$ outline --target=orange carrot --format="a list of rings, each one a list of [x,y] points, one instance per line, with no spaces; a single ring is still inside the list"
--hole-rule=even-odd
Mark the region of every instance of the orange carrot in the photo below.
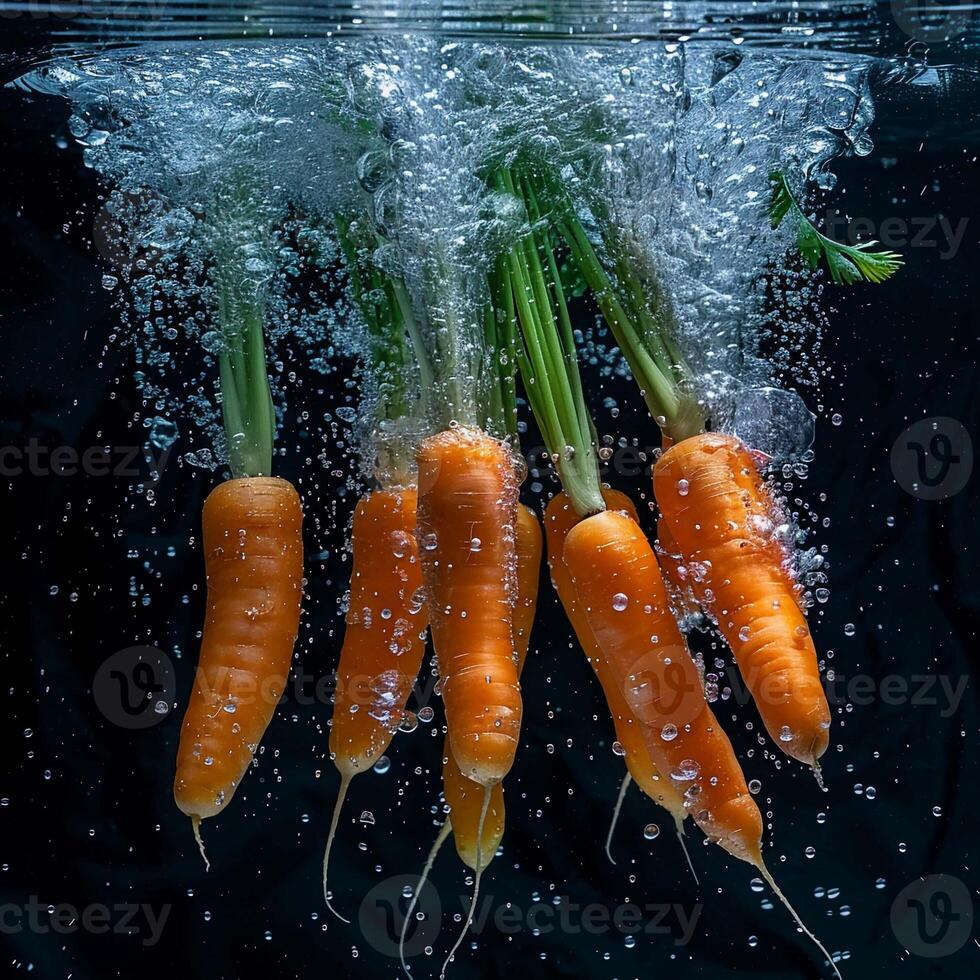
[[[337,671],[337,685],[329,742],[331,757],[341,774],[341,783],[334,809],[323,860],[323,890],[328,907],[341,918],[331,904],[327,884],[329,858],[343,803],[353,776],[374,766],[388,747],[402,719],[424,653],[427,616],[421,595],[422,577],[415,535],[417,493],[414,488],[378,490],[361,498],[355,511],[352,535],[353,559],[345,634]]]
[[[698,673],[671,613],[653,550],[637,524],[622,512],[604,511],[577,524],[567,535],[563,557],[599,649],[642,730],[647,751],[659,770],[683,793],[684,805],[704,832],[735,856],[757,865],[761,858],[762,822],[730,743],[706,702]]]
[[[606,511],[573,493],[577,511],[586,518],[568,533],[563,554],[600,650],[624,683],[626,700],[644,726],[649,753],[668,777],[687,784],[684,797],[700,826],[731,853],[755,865],[805,933],[838,972],[830,955],[803,923],[774,882],[761,856],[761,815],[746,791],[745,780],[731,747],[706,702],[701,683],[667,603],[662,577],[650,544],[629,516]],[[615,262],[616,282],[609,277],[569,196],[559,206],[562,234],[666,439],[680,443],[667,450],[660,462],[686,455],[685,444],[697,444],[703,437],[705,416],[677,339],[673,314],[669,301],[649,268],[633,268],[629,238],[613,223],[602,228],[607,254]],[[716,516],[711,506],[729,496],[733,476],[716,470],[698,488],[699,505],[709,504],[708,517]],[[692,546],[671,514],[681,509],[674,497],[661,505],[669,527],[686,560]],[[545,399],[528,395],[544,433],[550,421]],[[700,511],[695,506],[685,513],[687,531],[700,532]],[[535,382],[551,374],[547,358],[536,354]],[[678,498],[688,491],[688,477],[682,472],[670,481]],[[536,181],[524,178],[524,198],[533,203]],[[571,443],[579,457],[586,444],[580,427],[580,437]],[[750,487],[745,506],[763,498]],[[582,415],[580,385],[571,400],[579,402],[575,414]],[[729,539],[732,533],[712,528],[713,537]],[[569,424],[558,428],[573,430],[570,413],[559,410]],[[550,440],[549,447],[554,456],[563,444]],[[569,394],[552,387],[565,406]],[[660,501],[659,463],[654,484]],[[805,702],[798,707],[805,714],[811,706]],[[541,331],[535,331],[531,341],[539,342]],[[568,336],[567,318],[559,317]],[[733,555],[723,555],[734,567]]]
[[[733,652],[770,735],[782,751],[814,768],[829,743],[830,711],[820,678],[815,648],[791,578],[786,569],[787,557],[773,538],[777,516],[772,498],[748,449],[734,437],[717,433],[705,433],[679,442],[662,455],[654,470],[654,489],[666,525],[684,559],[687,580],[704,606],[711,612]]]
[[[660,774],[646,747],[644,728],[627,702],[621,680],[613,667],[602,654],[588,621],[585,607],[579,603],[571,576],[563,560],[564,547],[568,532],[582,520],[563,491],[551,499],[545,514],[545,524],[548,543],[548,558],[552,581],[567,616],[583,649],[601,684],[614,724],[617,740],[623,748],[629,773],[645,794],[670,812],[679,831],[686,815],[682,793]],[[606,489],[602,491],[608,510],[625,511],[635,522],[637,518],[635,507],[629,497],[616,490]]]
[[[443,782],[446,801],[450,808],[450,820],[458,853],[466,865],[475,871],[486,865],[496,851],[503,836],[504,820],[504,804],[502,783],[494,784],[480,847],[477,841],[480,832],[478,823],[482,805],[483,793],[481,787],[462,773],[452,754],[448,736],[444,748]],[[514,643],[518,657],[518,675],[523,670],[536,609],[542,551],[542,537],[541,526],[535,514],[526,505],[518,504],[515,548],[517,559],[517,599],[513,621]]]
[[[518,656],[518,674],[522,670],[526,657],[535,616],[539,587],[541,562],[543,547],[541,524],[536,514],[527,506],[519,503],[517,509],[517,521],[515,533],[516,571],[516,599],[513,617],[513,644]]]
[[[505,814],[503,787],[501,782],[494,783],[488,790],[463,774],[454,757],[448,735],[444,744],[443,779],[444,797],[451,811],[431,849],[403,922],[399,947],[402,965],[406,969],[403,953],[405,936],[412,912],[440,848],[451,828],[458,853],[463,862],[479,876],[497,850],[503,837]],[[536,610],[543,545],[541,527],[536,515],[525,505],[518,503],[515,535],[516,573],[516,600],[512,625],[514,646],[518,659],[518,675],[523,670]]]
[[[505,816],[503,783],[494,784],[490,791],[490,802],[480,831],[480,820],[484,799],[484,787],[463,775],[456,762],[447,736],[444,746],[443,769],[443,791],[446,803],[449,807],[449,819],[457,852],[466,866],[475,871],[482,870],[491,860],[503,838]]]
[[[207,584],[207,609],[195,686],[183,718],[173,793],[178,807],[191,818],[198,841],[200,820],[217,815],[230,801],[249,766],[285,688],[299,623],[303,570],[302,513],[299,495],[288,481],[271,477],[246,477],[228,480],[210,492],[203,509],[203,539]]]
[[[337,687],[329,743],[332,758],[345,780],[375,765],[388,746],[403,717],[405,706],[420,669],[428,618],[421,595],[422,579],[415,530],[417,493],[414,488],[375,491],[362,497],[355,511],[352,534],[352,568],[345,634],[337,671]]]
[[[657,539],[655,543],[655,552],[670,598],[675,615],[685,632],[689,631],[684,624],[691,617],[697,616],[701,609],[700,603],[694,594],[692,584],[688,579],[688,567],[665,521],[661,517],[657,524]]]
[[[438,661],[452,752],[464,775],[487,788],[500,781],[512,766],[517,746],[522,710],[512,632],[516,562],[514,536],[517,508],[517,486],[508,448],[477,429],[456,426],[425,440],[418,449],[419,492],[418,535],[434,647]]]

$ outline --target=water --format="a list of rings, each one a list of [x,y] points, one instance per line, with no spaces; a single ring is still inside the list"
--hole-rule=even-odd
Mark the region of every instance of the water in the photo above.
[[[11,3],[1,103],[7,136],[0,212],[12,249],[1,291],[6,445],[22,466],[3,480],[17,515],[7,587],[9,770],[0,811],[11,823],[0,857],[3,902],[88,906],[136,902],[140,937],[105,936],[83,925],[60,938],[31,925],[8,935],[14,967],[43,975],[104,976],[115,970],[223,975],[394,972],[383,883],[419,870],[436,828],[443,732],[435,678],[424,665],[407,722],[375,769],[354,785],[330,872],[335,904],[355,922],[346,928],[322,909],[318,860],[337,783],[327,751],[330,675],[342,635],[350,512],[369,479],[399,473],[398,447],[431,428],[425,377],[413,370],[402,393],[375,371],[335,227],[338,214],[378,224],[377,263],[406,284],[426,347],[451,370],[462,412],[484,408],[489,354],[479,336],[444,344],[445,322],[479,322],[493,250],[523,226],[512,202],[485,185],[485,169],[521,156],[559,168],[586,227],[615,226],[614,247],[669,286],[682,348],[715,425],[751,441],[768,467],[787,520],[771,533],[798,546],[795,566],[827,677],[834,722],[823,793],[766,738],[725,648],[710,631],[692,633],[692,647],[711,664],[715,706],[767,821],[768,866],[849,975],[968,976],[976,948],[959,938],[977,889],[964,823],[976,802],[974,658],[970,487],[930,500],[895,455],[916,419],[952,419],[976,437],[975,220],[977,14],[967,5],[944,13],[907,4],[697,4],[555,7],[372,3],[341,8],[283,6],[58,7],[54,18]],[[483,884],[489,917],[452,964],[451,976],[486,976],[531,965],[541,975],[798,975],[819,965],[747,868],[689,840],[700,890],[655,807],[630,789],[607,865],[601,845],[622,774],[607,709],[544,579],[524,685],[525,727],[507,790],[507,833]],[[203,617],[200,502],[226,473],[230,450],[215,373],[228,341],[215,324],[223,286],[217,267],[230,271],[237,303],[264,311],[277,433],[274,467],[300,487],[306,512],[306,608],[288,691],[235,800],[205,831],[212,868],[206,876],[169,788]],[[613,338],[584,301],[571,304],[606,478],[633,496],[650,529],[648,468],[659,442]],[[776,166],[832,238],[876,237],[903,254],[906,266],[884,285],[837,287],[801,266],[791,225],[769,228],[770,172]],[[106,704],[108,658],[141,644],[159,649],[172,669],[142,728]],[[414,973],[433,974],[460,925],[466,883],[450,847],[433,871],[443,908],[441,927],[418,932]],[[919,936],[908,905],[916,881],[930,875],[955,918],[934,947]],[[557,486],[523,404],[524,499],[539,509]],[[668,903],[661,931],[630,932],[612,913],[639,906],[647,924],[659,913],[650,903]],[[592,902],[611,916],[603,929],[555,909]],[[510,902],[521,924],[510,933],[493,918]]]

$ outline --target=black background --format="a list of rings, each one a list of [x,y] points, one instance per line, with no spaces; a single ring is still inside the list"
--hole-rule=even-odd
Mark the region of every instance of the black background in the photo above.
[[[753,707],[717,706],[770,820],[768,861],[788,895],[831,949],[849,951],[841,970],[849,977],[977,976],[976,939],[951,956],[931,960],[905,955],[889,923],[897,892],[923,874],[954,874],[976,895],[978,781],[976,663],[978,614],[976,477],[947,502],[919,501],[895,484],[888,458],[905,426],[924,416],[953,416],[978,439],[977,122],[975,103],[907,87],[881,92],[873,155],[839,163],[840,186],[828,200],[871,219],[944,215],[969,221],[962,247],[949,259],[927,245],[904,249],[908,266],[887,285],[826,292],[822,390],[804,394],[821,411],[811,476],[794,491],[830,521],[815,540],[829,545],[831,600],[810,615],[818,645],[841,675],[969,677],[969,685],[951,717],[938,705],[840,704],[825,767],[827,794],[797,765],[775,767],[744,724],[757,720]],[[149,502],[139,477],[24,475],[3,479],[6,554],[0,624],[5,762],[0,790],[0,903],[137,903],[171,907],[158,945],[144,946],[145,935],[1,931],[0,972],[49,978],[396,976],[398,965],[324,911],[320,890],[320,854],[338,779],[326,755],[328,707],[286,697],[265,739],[261,759],[224,815],[204,827],[213,868],[207,875],[170,792],[180,712],[141,732],[109,723],[92,700],[92,678],[109,654],[138,643],[158,646],[174,656],[179,703],[189,689],[203,604],[203,572],[198,537],[200,505],[220,475],[184,465],[188,423]],[[562,894],[575,903],[704,903],[691,945],[675,947],[671,936],[638,936],[632,949],[619,934],[490,932],[456,958],[450,977],[499,977],[518,969],[536,976],[674,976],[819,977],[827,972],[781,908],[763,909],[749,868],[689,837],[702,885],[695,886],[660,812],[632,790],[614,844],[618,866],[608,864],[601,846],[624,767],[611,751],[612,731],[596,684],[543,577],[539,617],[524,678],[525,728],[518,760],[506,783],[508,823],[504,846],[482,886],[496,908],[509,901],[522,909]],[[3,161],[0,167],[2,446],[132,446],[144,441],[131,350],[112,336],[119,317],[100,281],[107,268],[90,241],[100,188],[74,145],[58,149],[54,137],[66,135],[66,105],[11,89],[0,91]],[[336,905],[350,914],[379,880],[419,869],[435,830],[441,713],[435,721],[394,739],[390,772],[355,780],[333,860]],[[344,537],[355,500],[343,477],[314,460],[326,433],[295,423],[303,409],[315,420],[349,395],[339,379],[327,386],[299,362],[286,419],[282,473],[298,483],[307,513],[308,594],[297,662],[315,678],[333,669],[340,643],[338,601],[345,587]],[[594,403],[615,395],[623,412],[597,411],[599,429],[648,444],[653,427],[629,387],[588,377]],[[465,875],[450,845],[435,869],[444,907],[457,912]],[[457,928],[446,911],[433,956],[414,959],[416,976],[434,975]],[[648,480],[618,477],[620,487],[648,499]],[[652,843],[641,832],[653,820],[665,829]],[[876,788],[874,800],[855,793],[856,784]]]

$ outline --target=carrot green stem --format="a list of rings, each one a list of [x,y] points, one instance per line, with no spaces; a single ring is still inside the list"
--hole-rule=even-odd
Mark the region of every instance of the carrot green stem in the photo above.
[[[557,199],[559,229],[602,314],[625,358],[652,415],[666,435],[677,441],[705,430],[705,422],[702,411],[690,390],[690,374],[676,343],[673,319],[660,287],[646,282],[636,271],[626,255],[621,253],[615,261],[616,282],[614,282],[592,244],[566,191],[555,181],[538,184]]]
[[[369,365],[379,384],[380,419],[390,420],[402,417],[408,411],[407,372],[410,362],[404,320],[397,300],[389,286],[387,278],[370,260],[370,252],[380,243],[373,231],[363,232],[347,218],[338,217],[335,222],[349,277],[354,300],[367,328]]]
[[[501,435],[507,434],[504,406],[502,381],[496,353],[499,349],[500,342],[494,305],[492,299],[484,307],[484,343],[491,361],[488,372],[490,376],[487,383],[487,389],[490,401],[487,411],[487,428]]]
[[[275,420],[264,347],[263,323],[265,303],[261,290],[243,284],[242,274],[234,261],[226,256],[218,260],[219,297],[218,314],[224,347],[219,355],[220,386],[222,395],[222,414],[231,470],[234,477],[271,475]]]
[[[532,230],[512,245],[497,268],[498,276],[513,301],[506,306],[516,337],[518,325],[523,342],[516,351],[528,399],[564,488],[578,512],[584,515],[604,510],[598,471],[593,427],[585,403],[572,329],[553,251],[546,233],[542,231],[537,202],[529,185],[513,178],[509,170],[502,169],[493,176],[497,189],[523,201]]]

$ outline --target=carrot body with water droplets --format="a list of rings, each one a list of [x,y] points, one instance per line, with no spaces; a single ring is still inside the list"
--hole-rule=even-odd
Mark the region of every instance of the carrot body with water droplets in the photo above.
[[[332,906],[327,884],[330,853],[336,835],[341,811],[352,777],[374,766],[387,749],[404,715],[405,706],[419,672],[424,651],[427,616],[421,593],[422,577],[415,534],[417,495],[414,487],[375,491],[362,497],[355,510],[352,532],[352,570],[345,633],[338,666],[335,700],[329,742],[331,756],[342,777],[324,852],[322,879],[326,905],[345,922]]]
[[[792,581],[785,567],[786,556],[774,537],[776,509],[750,451],[734,437],[718,433],[707,433],[680,441],[665,452],[654,469],[654,489],[664,522],[684,559],[685,578],[702,604],[711,612],[731,649],[770,735],[784,752],[814,767],[829,743],[830,711],[820,677],[815,648]]]
[[[501,780],[511,767],[517,748],[522,712],[513,637],[516,563],[514,533],[517,511],[517,485],[508,448],[502,443],[475,428],[453,427],[423,441],[417,453],[419,489],[418,534],[433,642],[438,661],[452,752],[463,774],[486,788]]]
[[[622,681],[615,669],[602,654],[591,628],[584,605],[579,602],[571,576],[563,560],[564,546],[568,534],[582,519],[575,510],[566,494],[562,492],[553,497],[545,512],[545,524],[548,546],[548,561],[553,584],[581,647],[599,679],[614,724],[617,740],[623,748],[626,765],[630,775],[646,795],[669,811],[678,825],[682,824],[686,814],[681,792],[660,774],[647,749],[643,724],[636,718],[625,697]],[[612,489],[603,489],[602,494],[609,510],[626,512],[635,522],[637,518],[635,506],[627,495]]]
[[[513,641],[518,660],[518,674],[522,671],[528,650],[531,632],[535,618],[539,587],[543,542],[541,523],[534,511],[520,502],[517,507],[517,520],[515,534],[516,578],[516,599],[513,616]]]
[[[622,686],[624,697],[643,730],[647,751],[662,773],[683,793],[686,807],[703,831],[736,857],[758,865],[761,861],[762,819],[728,739],[705,700],[699,676],[672,615],[654,552],[642,531],[628,515],[607,510],[582,521],[568,532],[563,557],[601,654]]]
[[[523,670],[536,609],[543,541],[540,524],[534,512],[524,505],[518,504],[515,540],[517,567],[517,590],[513,625],[514,643],[518,657],[518,674]],[[477,870],[479,822],[483,801],[483,787],[463,775],[456,763],[447,737],[444,747],[443,782],[445,799],[450,808],[449,817],[457,850],[464,863],[473,870]],[[493,786],[479,850],[480,860],[486,865],[498,848],[503,837],[505,813],[502,782]]]
[[[182,724],[173,794],[179,808],[195,822],[216,815],[228,804],[250,764],[284,690],[299,624],[303,574],[302,515],[299,495],[288,481],[271,477],[245,477],[227,481],[210,492],[203,509],[203,545],[206,563],[207,609],[195,684]]]
[[[362,497],[355,511],[352,535],[352,567],[345,633],[337,671],[337,686],[329,743],[334,764],[346,778],[372,767],[387,749],[403,717],[406,704],[419,672],[424,651],[427,616],[421,592],[422,578],[415,532],[417,495],[414,488],[375,491]]]

